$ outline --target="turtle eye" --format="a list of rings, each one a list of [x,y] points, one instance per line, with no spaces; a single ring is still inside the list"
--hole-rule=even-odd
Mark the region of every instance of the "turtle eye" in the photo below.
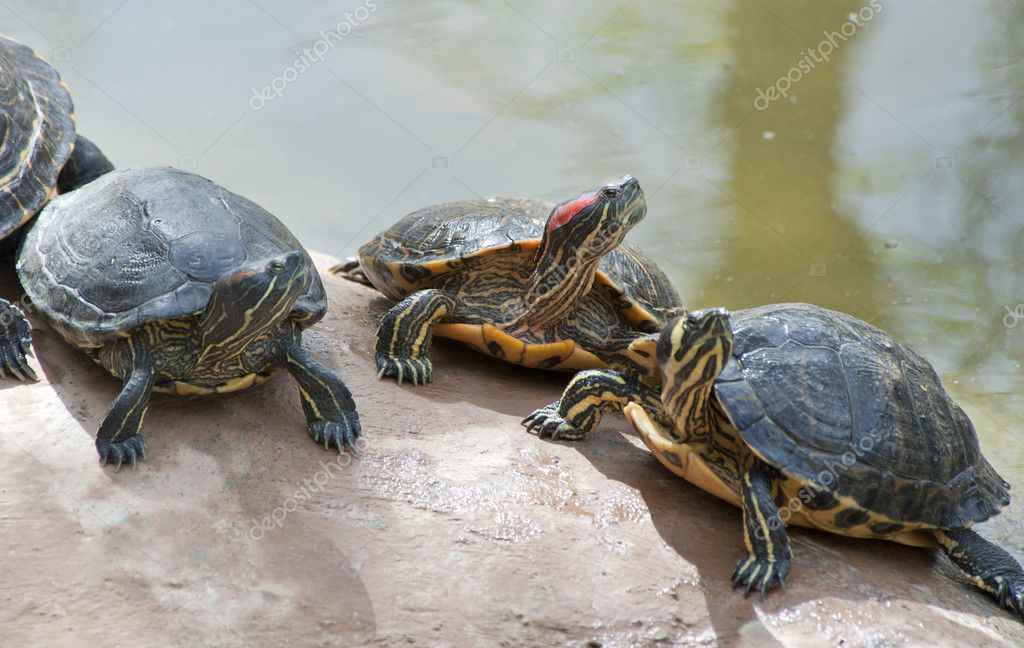
[[[278,275],[283,274],[286,269],[284,262],[274,260],[270,262],[267,267],[269,271],[273,274]]]
[[[602,196],[607,199],[616,199],[621,196],[621,190],[615,187],[606,187],[601,190]]]

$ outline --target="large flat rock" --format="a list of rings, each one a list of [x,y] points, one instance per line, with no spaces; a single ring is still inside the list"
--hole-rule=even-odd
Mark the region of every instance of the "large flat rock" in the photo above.
[[[154,396],[145,425],[151,457],[134,472],[99,468],[94,447],[95,429],[120,385],[33,316],[39,383],[0,385],[0,553],[0,642],[4,645],[162,645],[591,646],[702,645],[811,646],[1024,645],[1024,626],[959,580],[944,560],[922,550],[793,530],[794,566],[787,591],[747,600],[729,588],[729,575],[743,548],[739,511],[691,487],[659,466],[616,414],[586,443],[553,443],[528,434],[518,424],[522,416],[556,398],[566,377],[509,367],[443,342],[434,347],[434,384],[418,388],[377,380],[372,357],[376,317],[386,305],[372,290],[327,276],[330,314],[305,336],[310,350],[343,372],[358,402],[367,440],[361,455],[353,460],[315,445],[307,435],[295,385],[285,373],[252,390],[222,397]],[[12,274],[0,280],[0,295],[17,298],[21,292]]]

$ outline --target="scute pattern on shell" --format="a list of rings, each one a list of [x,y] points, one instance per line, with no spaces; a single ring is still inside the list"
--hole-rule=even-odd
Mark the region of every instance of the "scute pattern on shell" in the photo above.
[[[0,239],[4,238],[33,216],[54,192],[59,172],[71,153],[76,138],[71,99],[57,72],[27,47],[0,35],[0,146]]]
[[[22,282],[31,300],[69,341],[80,346],[97,346],[146,323],[190,315],[202,311],[218,278],[244,263],[303,248],[282,223],[259,206],[198,175],[164,167],[114,170],[83,188],[57,198],[45,208],[24,242],[17,268]],[[298,305],[303,309],[322,315],[326,308],[326,298],[320,278],[306,253],[312,284]]]
[[[981,454],[977,436],[970,419],[948,395],[930,363],[877,328],[844,314],[804,304],[785,304],[734,312],[731,320],[736,345],[714,389],[747,443],[776,469],[855,499],[861,507],[903,522],[917,522],[941,528],[956,528],[989,518],[1009,502],[1008,487]]]

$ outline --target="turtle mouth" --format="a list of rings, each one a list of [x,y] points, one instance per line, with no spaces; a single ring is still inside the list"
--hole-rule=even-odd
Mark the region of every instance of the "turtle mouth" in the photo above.
[[[632,227],[641,221],[646,215],[646,199],[643,191],[636,177],[626,175],[620,178],[618,182],[610,186],[614,187],[620,195],[617,201],[620,206],[621,221],[627,229]]]

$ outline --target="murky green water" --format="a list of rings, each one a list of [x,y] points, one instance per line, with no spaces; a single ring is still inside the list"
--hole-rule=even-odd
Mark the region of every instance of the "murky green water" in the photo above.
[[[1024,116],[1024,4],[1000,0],[937,4],[924,1],[577,2],[501,1],[280,1],[6,0],[0,7],[3,30],[38,49],[61,69],[77,101],[80,129],[101,144],[119,165],[170,164],[198,171],[272,209],[312,248],[345,255],[407,212],[430,203],[501,193],[556,198],[628,171],[647,188],[651,215],[631,236],[659,258],[691,306],[724,305],[733,309],[772,301],[808,301],[846,311],[882,326],[929,357],[979,429],[984,449],[1000,471],[1024,492],[1024,377],[1024,283],[1018,258],[1024,248],[1022,141]],[[1024,540],[1015,534],[1024,514],[1019,498],[1008,513],[985,528],[1024,556]],[[768,90],[785,75],[786,98]]]

